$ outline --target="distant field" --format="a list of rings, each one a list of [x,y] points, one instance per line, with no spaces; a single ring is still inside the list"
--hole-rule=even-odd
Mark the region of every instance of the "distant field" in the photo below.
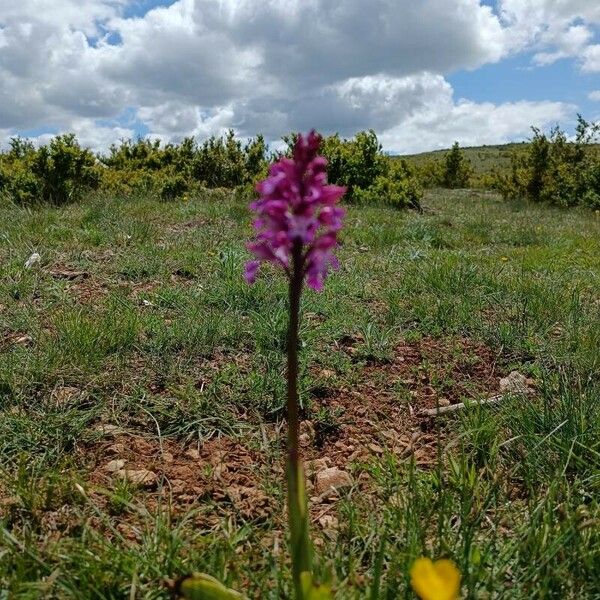
[[[510,167],[510,157],[514,151],[524,150],[529,143],[526,142],[498,145],[467,147],[461,148],[464,154],[471,162],[475,170],[475,174],[479,175],[492,172],[494,169],[501,170]],[[443,159],[450,149],[440,150],[410,155],[403,155],[403,157],[416,166],[420,166],[429,161]]]
[[[491,193],[436,190],[425,195],[423,212],[350,206],[340,256],[341,270],[332,276],[323,294],[308,292],[304,298],[301,349],[302,449],[309,462],[311,509],[321,578],[331,581],[339,600],[368,598],[377,555],[384,561],[380,599],[412,598],[407,572],[417,555],[453,558],[463,574],[464,598],[600,598],[600,517],[600,220],[588,211],[506,203]],[[208,572],[255,599],[278,600],[290,597],[282,480],[285,387],[283,381],[287,307],[284,277],[267,269],[253,287],[242,280],[250,216],[244,203],[228,192],[214,190],[177,202],[99,198],[59,208],[27,209],[0,205],[0,598],[168,599],[165,580],[195,570]],[[528,389],[495,405],[466,408],[436,419],[421,411],[490,397],[510,371],[519,371]],[[338,495],[322,494],[316,475],[328,466],[345,470],[353,482]],[[499,158],[507,147],[470,149],[486,165]],[[29,269],[23,265],[35,251],[41,259]]]
[[[528,146],[529,142],[522,142],[497,145],[489,145],[470,147],[461,147],[465,157],[469,159],[474,168],[476,175],[480,175],[490,173],[495,170],[502,170],[510,167],[510,163],[511,155],[515,152],[521,152],[526,150]],[[443,160],[445,156],[450,150],[445,149],[422,153],[409,155],[402,155],[397,158],[404,158],[416,166],[420,166],[431,160]],[[600,150],[600,145],[595,144],[587,147]]]

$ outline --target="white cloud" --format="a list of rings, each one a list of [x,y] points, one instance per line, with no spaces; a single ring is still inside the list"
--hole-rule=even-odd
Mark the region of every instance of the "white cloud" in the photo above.
[[[467,100],[455,101],[451,85],[440,75],[425,72],[416,75],[397,78],[379,75],[352,79],[308,93],[295,99],[283,98],[236,103],[225,106],[208,115],[195,108],[170,104],[154,108],[143,108],[139,114],[140,118],[151,125],[152,135],[163,139],[178,139],[191,134],[202,136],[222,133],[234,122],[242,135],[250,135],[260,130],[271,139],[291,130],[307,130],[314,126],[324,133],[338,132],[344,136],[352,136],[359,129],[372,128],[376,130],[387,151],[405,153],[445,147],[458,140],[464,145],[505,142],[523,138],[529,134],[531,125],[544,127],[573,118],[576,108],[570,105],[558,102],[521,102],[500,104],[471,102]],[[272,106],[282,107],[278,112],[273,112]]]
[[[235,117],[232,107],[228,105],[204,112],[200,107],[180,102],[173,101],[158,105],[141,107],[136,116],[150,128],[151,135],[166,140],[174,139],[179,140],[185,137],[193,136],[204,138],[214,135],[222,135],[231,127]]]
[[[535,50],[534,63],[540,65],[547,65],[564,58],[573,58],[578,60],[583,71],[591,71],[600,70],[599,59],[594,48],[595,30],[600,23],[600,3],[596,0],[499,0],[499,12],[506,27],[507,39],[507,48],[515,52],[530,49]]]
[[[379,132],[387,150],[412,150],[443,145],[455,139],[465,143],[502,141],[527,134],[529,123],[545,124],[571,117],[573,107],[555,102],[517,102],[498,105],[455,100],[445,75],[458,69],[474,69],[525,48],[534,49],[536,62],[544,65],[563,57],[579,55],[583,71],[598,70],[599,58],[591,27],[600,20],[600,11],[595,0],[500,0],[498,13],[476,0],[348,0],[179,0],[136,17],[125,17],[124,8],[136,0],[52,0],[52,10],[40,10],[40,0],[0,0],[0,130],[4,136],[31,129],[75,131],[83,141],[100,150],[117,138],[134,134],[132,124],[123,125],[124,115],[133,112],[153,136],[165,140],[220,134],[231,126],[245,136],[262,131],[271,141],[293,129],[313,128],[350,135],[369,126]]]
[[[524,101],[497,105],[492,103],[477,103],[464,99],[454,102],[448,90],[439,89],[437,94],[432,93],[422,107],[392,127],[382,132],[381,141],[388,150],[400,153],[411,153],[440,148],[446,148],[458,140],[462,146],[502,143],[523,139],[529,136],[532,125],[542,128],[572,118],[575,107],[559,102],[532,102]]]
[[[587,95],[590,100],[600,102],[600,90],[596,90],[591,92]]]
[[[582,71],[590,73],[600,72],[600,44],[595,44],[587,47],[584,51],[582,55]]]

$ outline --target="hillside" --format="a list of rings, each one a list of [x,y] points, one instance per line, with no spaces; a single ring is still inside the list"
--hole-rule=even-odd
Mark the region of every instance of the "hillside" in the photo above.
[[[494,145],[489,145],[466,147],[461,147],[462,152],[471,162],[474,168],[476,175],[479,175],[510,167],[510,158],[513,152],[524,151],[528,148],[529,142],[523,141],[523,142]],[[429,161],[443,159],[450,150],[449,149],[438,150],[415,154],[404,155],[400,155],[394,158],[403,158],[407,160],[415,166],[421,166]],[[592,144],[588,147],[600,151],[600,144]]]
[[[509,166],[511,154],[515,151],[521,150],[527,147],[528,142],[522,142],[518,143],[514,143],[495,145],[486,145],[460,148],[471,162],[475,170],[476,174],[488,173],[495,169],[501,169]],[[403,155],[399,158],[404,158],[416,166],[420,166],[429,161],[443,159],[450,149],[444,149],[409,155]]]

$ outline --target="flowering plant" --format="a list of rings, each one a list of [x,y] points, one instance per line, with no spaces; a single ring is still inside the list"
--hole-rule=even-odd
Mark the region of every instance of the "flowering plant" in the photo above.
[[[268,177],[257,185],[258,199],[250,205],[257,215],[254,224],[256,239],[247,245],[256,258],[246,264],[246,280],[252,283],[262,262],[269,262],[282,268],[289,278],[289,306],[290,314],[287,345],[287,402],[288,442],[287,446],[288,512],[294,582],[297,599],[309,598],[326,592],[313,585],[304,472],[299,454],[298,341],[300,299],[304,282],[314,290],[321,291],[329,270],[338,268],[338,263],[333,253],[338,244],[337,234],[341,228],[345,211],[337,205],[347,189],[327,184],[326,159],[318,155],[321,137],[312,130],[307,136],[299,135],[294,145],[292,158],[282,158],[271,166]]]
[[[249,206],[257,214],[253,224],[257,237],[246,246],[255,257],[246,264],[245,277],[250,284],[254,282],[261,264],[267,262],[278,266],[286,273],[289,283],[289,319],[287,345],[287,413],[288,429],[287,452],[287,500],[293,577],[296,599],[301,600],[332,600],[330,587],[316,584],[313,578],[312,561],[304,471],[299,452],[298,338],[300,301],[304,283],[316,291],[322,290],[329,270],[339,268],[333,252],[338,245],[337,235],[342,226],[345,211],[337,205],[347,189],[327,183],[327,160],[318,154],[322,138],[313,131],[305,136],[299,135],[293,147],[292,158],[282,158],[271,166],[268,177],[257,185],[258,199]],[[421,557],[415,562],[411,571],[411,584],[417,595],[424,600],[456,600],[460,589],[460,574],[453,563],[447,560],[433,561]],[[233,600],[244,597],[205,574],[195,574],[178,582],[176,592],[187,600]],[[371,598],[379,598],[379,583],[373,586]]]
[[[318,291],[322,290],[325,277],[330,267],[335,269],[339,266],[332,251],[337,245],[337,232],[341,229],[345,210],[336,204],[347,190],[341,186],[327,185],[326,158],[317,155],[322,138],[313,131],[306,136],[299,135],[294,146],[292,159],[283,158],[271,166],[268,177],[257,185],[256,189],[261,196],[249,207],[258,214],[254,224],[258,238],[246,246],[257,258],[246,264],[246,280],[251,283],[255,280],[261,262],[270,262],[282,267],[291,279],[295,276],[305,278],[308,286]]]

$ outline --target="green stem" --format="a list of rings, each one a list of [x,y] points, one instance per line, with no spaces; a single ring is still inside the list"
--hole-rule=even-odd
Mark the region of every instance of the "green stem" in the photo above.
[[[293,577],[297,600],[303,600],[304,596],[301,581],[301,573],[312,571],[307,508],[304,473],[299,451],[299,410],[298,377],[299,315],[303,281],[303,259],[301,242],[297,241],[292,250],[292,261],[289,288],[289,307],[290,313],[287,346],[287,409],[288,431],[287,458],[288,492],[287,498]]]

